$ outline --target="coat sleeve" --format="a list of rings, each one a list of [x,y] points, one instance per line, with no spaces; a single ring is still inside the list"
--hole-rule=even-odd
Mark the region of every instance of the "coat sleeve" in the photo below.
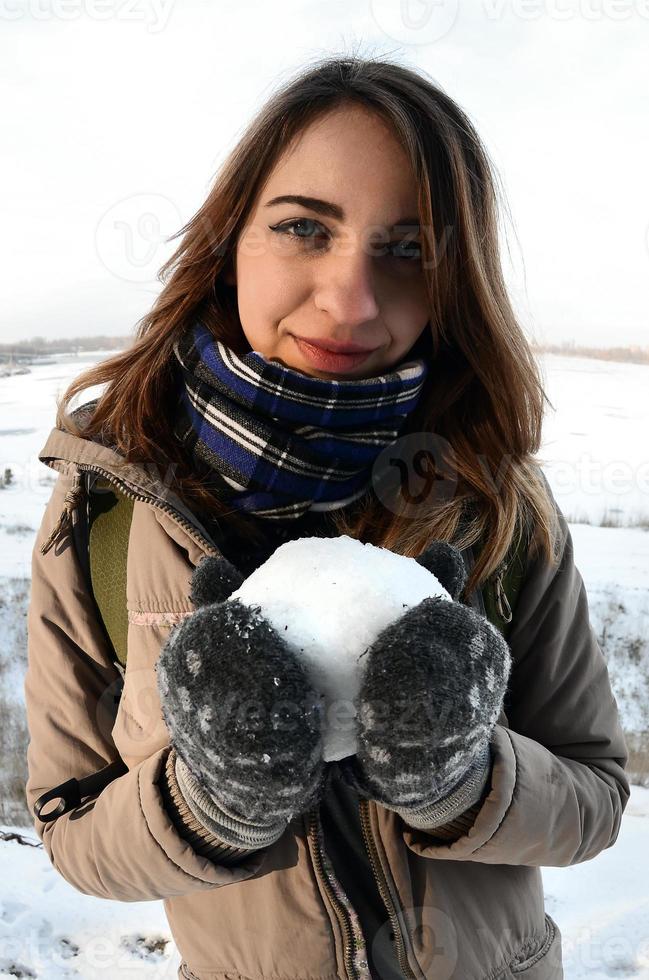
[[[165,806],[164,777],[170,746],[164,747],[108,784],[100,793],[52,821],[44,822],[33,814],[33,805],[41,794],[72,778],[81,779],[120,759],[111,735],[114,713],[111,709],[120,675],[111,660],[93,600],[89,594],[68,529],[44,555],[40,550],[65,508],[73,477],[61,472],[45,510],[32,553],[32,576],[28,615],[28,662],[24,685],[28,732],[26,799],[37,832],[53,866],[75,888],[85,894],[121,901],[157,900],[232,883],[258,874],[268,849],[255,852],[235,866],[216,863],[194,850],[178,829],[177,820]]]
[[[406,846],[423,857],[528,866],[566,866],[589,860],[615,842],[631,790],[625,773],[628,753],[605,660],[589,618],[588,601],[584,583],[574,562],[573,543],[567,522],[552,495],[560,529],[561,562],[552,564],[539,555],[529,560],[525,579],[518,597],[508,639],[513,663],[505,704],[506,725],[496,724],[491,741],[493,763],[489,791],[468,822],[449,828],[447,841],[436,840],[439,830],[425,831],[400,823]]]

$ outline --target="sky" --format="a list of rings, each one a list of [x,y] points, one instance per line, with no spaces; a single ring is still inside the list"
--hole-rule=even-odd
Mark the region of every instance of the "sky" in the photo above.
[[[0,263],[0,343],[38,336],[50,338],[97,334],[129,335],[161,289],[156,273],[178,244],[169,240],[203,203],[221,163],[262,103],[298,70],[324,55],[356,53],[387,57],[424,72],[462,106],[474,123],[495,166],[503,197],[501,244],[505,274],[514,305],[530,339],[535,342],[649,346],[649,60],[649,0],[291,0],[211,0],[0,0]]]

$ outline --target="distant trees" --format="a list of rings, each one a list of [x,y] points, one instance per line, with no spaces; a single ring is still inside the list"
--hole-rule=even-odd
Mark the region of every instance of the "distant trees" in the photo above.
[[[60,353],[81,352],[86,352],[98,350],[122,350],[132,342],[133,336],[117,336],[97,335],[59,339],[47,339],[41,336],[33,337],[29,339],[0,344],[0,361],[7,361],[11,359],[24,360],[44,355],[52,355]]]
[[[587,357],[612,361],[649,364],[649,347],[642,347],[638,345],[619,347],[602,348],[576,345],[574,341],[565,341],[558,344],[532,344],[533,350],[538,353],[552,353],[561,355]]]

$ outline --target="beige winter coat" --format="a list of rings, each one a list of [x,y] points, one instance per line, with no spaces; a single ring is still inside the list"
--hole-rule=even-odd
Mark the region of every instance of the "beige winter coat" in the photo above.
[[[39,795],[66,780],[89,775],[121,757],[129,769],[82,805],[47,824],[35,818],[35,827],[54,866],[71,885],[85,894],[129,902],[162,899],[183,962],[178,976],[208,980],[320,980],[369,976],[354,912],[327,865],[317,810],[293,820],[277,843],[230,868],[200,856],[174,828],[159,788],[170,747],[157,693],[154,664],[171,625],[193,610],[188,595],[191,572],[205,553],[218,554],[205,529],[173,493],[141,467],[128,464],[114,450],[54,429],[38,457],[60,473],[46,508],[33,551],[25,692],[29,731],[27,801],[31,811]],[[565,520],[560,516],[565,545],[560,568],[530,561],[508,638],[514,661],[509,694],[509,718],[502,712],[492,742],[494,762],[491,787],[472,826],[454,842],[443,843],[375,803],[361,800],[361,818],[380,891],[396,935],[405,976],[435,980],[555,980],[562,977],[560,931],[545,911],[540,866],[566,866],[591,859],[615,842],[629,794],[626,748],[606,665],[589,620],[587,598]],[[135,497],[127,563],[128,655],[124,690],[114,717],[114,694],[119,675],[111,660],[72,545],[68,520],[78,502],[74,479],[83,468],[95,470]],[[43,555],[40,549],[63,514],[53,546]]]

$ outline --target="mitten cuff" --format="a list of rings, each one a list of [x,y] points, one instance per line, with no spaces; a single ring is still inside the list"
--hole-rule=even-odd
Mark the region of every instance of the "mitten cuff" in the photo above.
[[[206,792],[179,755],[177,755],[175,766],[176,779],[189,808],[200,823],[222,840],[235,847],[255,850],[270,845],[280,838],[286,827],[286,822],[280,821],[265,825],[244,821],[228,813]]]
[[[490,743],[486,743],[458,786],[448,796],[431,803],[414,807],[392,807],[411,827],[429,830],[447,823],[469,809],[481,799],[491,772],[492,762]]]
[[[250,849],[237,848],[223,841],[198,820],[189,806],[179,787],[175,771],[176,752],[173,746],[168,755],[163,769],[160,774],[159,785],[166,811],[180,836],[189,843],[193,850],[200,855],[206,857],[216,864],[230,866],[247,859],[252,853]]]

